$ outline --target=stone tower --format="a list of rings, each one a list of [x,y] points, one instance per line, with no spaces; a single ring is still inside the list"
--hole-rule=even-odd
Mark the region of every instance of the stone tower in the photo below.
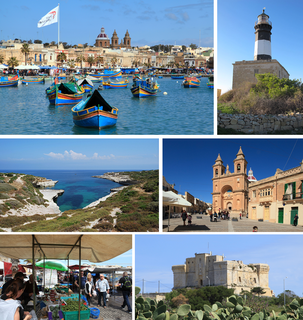
[[[131,48],[131,38],[127,29],[124,39],[124,47],[129,48]]]
[[[112,49],[119,48],[119,39],[117,35],[116,31],[115,29],[112,37],[111,40],[111,47],[114,48]]]
[[[234,173],[231,173],[227,164],[226,169],[221,158],[219,154],[213,166],[213,194],[212,192],[213,200],[213,212],[221,210],[229,211],[231,217],[239,217],[240,213],[246,214],[248,206],[248,193],[247,166],[247,162],[243,153],[241,146],[234,161]]]
[[[255,22],[255,41],[254,56],[254,60],[271,60],[271,34],[272,24],[269,20],[269,16],[264,12],[265,8],[264,7],[263,12],[263,13],[258,16],[258,21]]]

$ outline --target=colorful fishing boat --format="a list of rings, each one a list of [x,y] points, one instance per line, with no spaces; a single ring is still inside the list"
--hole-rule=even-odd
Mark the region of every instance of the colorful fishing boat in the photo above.
[[[58,79],[61,80],[66,80],[66,74],[65,73],[61,73],[59,74],[58,75]]]
[[[97,77],[103,77],[103,79],[114,78],[121,78],[122,76],[122,71],[120,70],[115,71],[111,70],[104,70],[104,73],[97,73],[99,74],[93,73],[88,73],[89,76],[95,77],[99,78]]]
[[[93,82],[91,80],[84,78],[85,79],[81,79],[77,81],[77,84],[84,89],[85,92],[91,92],[93,88]]]
[[[210,76],[208,79],[207,86],[209,89],[214,89],[214,76]]]
[[[195,77],[186,77],[184,81],[183,80],[183,84],[184,88],[195,88],[200,86],[200,80],[199,80]]]
[[[171,79],[184,79],[184,75],[171,75]]]
[[[21,80],[22,84],[29,84],[33,83],[38,84],[44,84],[45,82],[45,81],[44,77],[28,77],[26,78],[25,78]]]
[[[69,82],[67,83],[62,83],[55,85],[52,89],[51,88],[49,93],[47,93],[50,103],[51,104],[57,105],[74,104],[78,103],[82,98],[84,93],[84,89],[78,86],[76,83]]]
[[[140,79],[134,80],[134,82],[131,88],[131,90],[132,94],[136,97],[142,98],[150,96],[155,96],[158,92],[159,90],[159,86],[157,82],[153,82],[149,78],[145,79]]]
[[[127,88],[128,84],[128,80],[126,79],[127,80],[119,81],[104,81],[103,84],[103,88],[106,89],[114,89]]]
[[[86,78],[90,80],[94,83],[101,83],[103,81],[103,77],[99,74],[87,74]]]
[[[91,96],[84,101],[79,102],[77,105],[72,108],[73,120],[74,124],[78,126],[85,127],[90,127],[102,129],[108,127],[114,126],[116,124],[118,116],[118,109],[109,105],[100,94],[96,89]]]
[[[9,77],[5,76],[0,78],[0,87],[11,87],[18,86],[18,79],[19,81],[18,75],[17,75],[13,77]]]

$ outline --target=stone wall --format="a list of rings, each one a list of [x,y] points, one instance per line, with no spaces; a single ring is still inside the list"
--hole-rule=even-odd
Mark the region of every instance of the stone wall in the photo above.
[[[218,126],[222,128],[229,129],[233,129],[248,134],[264,134],[273,132],[277,130],[287,130],[296,133],[303,128],[303,114],[297,113],[293,115],[260,115],[238,114],[233,115],[231,114],[225,114],[218,111]]]

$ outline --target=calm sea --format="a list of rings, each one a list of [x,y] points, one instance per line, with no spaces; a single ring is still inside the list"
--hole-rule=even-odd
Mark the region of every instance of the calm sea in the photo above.
[[[101,130],[83,128],[75,126],[73,122],[71,109],[69,105],[57,107],[50,105],[44,90],[51,85],[51,80],[43,84],[29,84],[28,86],[21,84],[17,87],[0,88],[0,106],[1,110],[0,125],[0,135],[6,135],[36,135],[40,134],[57,135],[89,134],[136,135],[162,134],[167,135],[196,135],[213,134],[213,100],[214,90],[206,88],[207,78],[202,78],[200,88],[185,88],[181,86],[182,80],[173,80],[169,78],[157,79],[160,86],[161,92],[156,96],[143,99],[133,98],[130,89],[133,78],[129,78],[130,83],[127,89],[108,89],[99,91],[110,105],[117,107],[119,110],[117,123],[115,127]],[[100,84],[95,84],[96,89]],[[162,94],[167,91],[167,95]]]
[[[104,196],[110,194],[110,189],[121,186],[120,184],[104,179],[92,178],[93,175],[101,175],[107,172],[118,171],[116,170],[45,170],[12,170],[6,172],[13,172],[29,174],[42,177],[53,180],[58,180],[58,182],[53,189],[61,189],[65,190],[64,194],[57,199],[57,203],[61,211],[65,211],[71,209],[77,209],[82,208]]]

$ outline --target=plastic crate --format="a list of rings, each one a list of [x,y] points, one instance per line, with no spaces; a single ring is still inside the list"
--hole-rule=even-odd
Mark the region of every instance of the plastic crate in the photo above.
[[[62,311],[63,315],[65,320],[78,320],[78,311],[74,311],[66,312]],[[90,317],[90,310],[88,309],[86,310],[80,311],[80,319],[83,320],[88,320]]]
[[[89,308],[90,310],[90,317],[94,319],[98,319],[100,314],[100,310],[97,308]]]

